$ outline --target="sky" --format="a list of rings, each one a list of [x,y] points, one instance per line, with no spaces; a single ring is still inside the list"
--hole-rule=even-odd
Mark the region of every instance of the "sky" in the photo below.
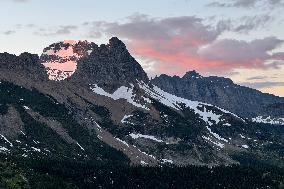
[[[168,0],[147,0],[141,1],[125,0],[121,1],[113,0],[18,0],[0,0],[0,52],[7,52],[15,54],[26,52],[41,54],[43,49],[53,43],[65,40],[88,40],[98,44],[107,43],[110,37],[117,36],[124,42],[131,53],[143,67],[151,78],[162,73],[182,76],[188,71],[195,70],[205,76],[214,75],[231,78],[236,83],[247,86],[269,93],[284,97],[284,0]]]

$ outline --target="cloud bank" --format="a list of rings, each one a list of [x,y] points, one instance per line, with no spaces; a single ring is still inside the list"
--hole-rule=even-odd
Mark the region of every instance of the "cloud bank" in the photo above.
[[[232,0],[228,1],[219,2],[221,1],[215,1],[209,4],[208,5],[208,6],[215,7],[230,7],[247,8],[251,8],[259,6],[266,7],[264,6],[268,6],[272,8],[276,8],[280,6],[284,6],[284,1],[282,0]]]
[[[155,69],[162,73],[172,74],[171,75],[184,73],[185,71],[194,69],[203,72],[218,73],[230,72],[237,68],[252,68],[263,69],[276,68],[284,62],[284,52],[280,52],[270,53],[284,43],[284,41],[275,37],[268,37],[251,41],[247,41],[232,39],[218,39],[223,32],[230,30],[251,30],[266,22],[269,18],[258,19],[254,18],[254,22],[245,22],[237,26],[233,26],[230,21],[223,21],[219,22],[214,26],[204,24],[202,19],[192,16],[187,16],[157,19],[149,17],[145,15],[137,15],[130,17],[125,23],[111,22],[95,22],[91,23],[92,29],[89,36],[98,37],[105,35],[109,37],[114,35],[124,39],[132,53],[136,56],[146,61],[151,62]]]

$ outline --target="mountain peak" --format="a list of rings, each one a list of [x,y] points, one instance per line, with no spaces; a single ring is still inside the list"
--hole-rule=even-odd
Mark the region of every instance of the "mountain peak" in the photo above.
[[[6,53],[0,53],[0,68],[3,69],[14,72],[23,74],[28,76],[29,77],[42,80],[47,80],[46,72],[44,68],[40,63],[40,62],[39,58],[37,54],[32,54],[25,52],[17,56],[13,54],[11,54],[4,52]]]
[[[194,70],[192,71],[185,72],[187,73],[182,77],[183,79],[196,78],[202,78],[202,76]]]
[[[60,42],[54,43],[44,49],[42,54],[40,58],[41,63],[46,67],[50,80],[56,80],[58,81],[66,79],[70,77],[74,74],[77,67],[78,62],[83,59],[89,59],[98,64],[98,62],[105,62],[104,67],[109,66],[108,64],[116,63],[118,67],[124,65],[124,69],[132,64],[126,65],[126,62],[131,62],[136,64],[134,71],[135,70],[139,70],[143,72],[141,67],[137,68],[137,63],[134,59],[129,53],[125,44],[121,40],[116,37],[109,38],[109,44],[103,44],[99,46],[94,43],[86,41],[66,40]],[[148,78],[145,72],[144,74],[140,74],[144,81]],[[92,65],[92,63],[88,63],[88,67]],[[116,69],[113,65],[111,69]],[[84,72],[89,72],[85,70]]]
[[[22,52],[19,56],[19,58],[24,62],[22,63],[29,64],[36,64],[34,63],[38,64],[39,60],[39,56],[37,54],[33,54],[25,52],[23,54]]]
[[[131,83],[135,83],[136,79],[141,81],[148,82],[149,80],[147,75],[139,63],[131,56],[126,47],[124,43],[116,37],[114,37],[109,40],[109,44],[105,45],[105,44],[100,45],[100,47],[94,47],[91,54],[79,60],[77,70],[72,78],[73,80],[82,82],[90,84],[97,84],[103,86],[107,89],[111,90],[115,89],[120,86],[124,85],[128,85]]]
[[[94,43],[86,41],[79,41],[67,40],[53,44],[43,50],[43,53],[40,58],[41,63],[46,67],[50,80],[55,80],[60,81],[69,78],[73,81],[88,84],[97,84],[105,86],[106,88],[110,90],[122,85],[129,85],[130,83],[134,83],[138,80],[148,82],[149,80],[147,75],[141,66],[130,54],[127,49],[125,44],[121,40],[116,37],[112,37],[107,44],[102,44],[99,46]]]
[[[126,45],[119,39],[117,37],[113,37],[109,39],[109,46],[112,48],[122,48],[126,49]]]
[[[18,56],[13,54],[10,54],[6,52],[2,53],[0,53],[0,61],[1,67],[5,67],[7,68],[11,67],[12,68],[16,68],[26,66],[34,66],[38,65],[39,61],[39,58],[37,54],[33,54],[26,52],[22,53]]]

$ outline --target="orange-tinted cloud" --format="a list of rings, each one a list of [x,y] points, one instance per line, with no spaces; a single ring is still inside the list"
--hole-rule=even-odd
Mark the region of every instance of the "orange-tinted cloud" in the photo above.
[[[204,24],[202,19],[188,16],[159,19],[150,18],[144,15],[137,15],[130,18],[128,22],[124,23],[110,23],[104,22],[94,23],[93,33],[101,32],[110,36],[115,35],[121,38],[126,42],[128,47],[133,54],[141,59],[149,60],[155,62],[155,73],[164,73],[172,75],[177,74],[179,75],[185,73],[186,71],[194,69],[200,72],[209,72],[214,73],[219,72],[228,72],[238,68],[253,68],[262,69],[275,68],[284,61],[283,53],[269,53],[283,43],[284,41],[273,37],[269,37],[248,42],[247,41],[228,39],[217,39],[221,34],[232,27],[225,22],[221,22],[214,26]],[[270,63],[274,61],[279,61],[276,63]]]
[[[155,44],[136,40],[136,41],[130,43],[130,49],[132,53],[146,59],[150,59],[158,62],[157,70],[161,73],[165,73],[173,75],[179,75],[188,70],[197,70],[201,72],[205,72],[218,73],[231,71],[236,68],[249,68],[266,69],[278,66],[274,64],[267,64],[267,61],[272,60],[284,60],[279,54],[277,57],[273,54],[267,53],[277,47],[282,41],[275,38],[264,38],[266,39],[256,40],[251,42],[247,42],[234,40],[221,40],[211,44],[204,48],[199,48],[198,42],[196,45],[185,45],[180,43],[175,40],[168,41]],[[184,40],[183,43],[187,43]],[[191,44],[192,40],[190,40]]]

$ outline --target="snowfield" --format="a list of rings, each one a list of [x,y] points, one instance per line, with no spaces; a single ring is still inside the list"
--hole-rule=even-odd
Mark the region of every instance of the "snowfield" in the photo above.
[[[134,125],[134,124],[126,120],[132,117],[134,115],[125,115],[121,121],[121,123],[126,124],[130,124]]]
[[[275,125],[284,125],[284,118],[272,118],[269,116],[267,117],[259,116],[255,118],[252,118],[252,121],[258,123],[265,123]]]
[[[139,108],[144,108],[142,109],[150,110],[147,107],[135,101],[136,94],[133,93],[133,89],[134,87],[132,84],[130,88],[123,86],[122,86],[116,90],[113,94],[111,94],[107,92],[103,89],[101,88],[96,84],[92,84],[90,88],[93,92],[99,95],[105,96],[113,99],[114,100],[124,99],[128,101],[127,102]]]
[[[144,90],[146,94],[147,94],[154,99],[158,100],[161,103],[169,107],[173,108],[177,110],[182,110],[184,106],[192,109],[196,112],[195,113],[199,114],[201,119],[203,119],[206,123],[210,125],[217,124],[222,120],[220,119],[222,115],[216,114],[210,110],[209,110],[205,107],[212,107],[216,108],[222,112],[224,114],[230,114],[235,117],[245,122],[243,119],[234,114],[230,112],[210,104],[202,103],[197,101],[193,101],[179,97],[176,96],[166,92],[154,85],[153,88],[143,82],[138,81],[139,87]]]
[[[173,95],[162,90],[156,86],[151,87],[143,82],[138,82],[139,87],[148,95],[152,98],[157,100],[161,103],[169,107],[173,108],[177,110],[182,110],[184,106],[193,109],[200,117],[202,119],[209,125],[218,124],[221,120],[222,115],[229,114],[245,122],[243,119],[234,114],[230,112],[210,104],[202,103],[197,101],[193,101],[189,100]],[[114,100],[125,99],[129,103],[139,108],[144,108],[142,109],[149,110],[149,109],[146,105],[152,103],[151,100],[143,96],[141,99],[146,99],[139,102],[136,99],[136,94],[133,93],[134,85],[130,84],[131,87],[122,86],[117,89],[113,94],[107,92],[96,84],[90,84],[90,88],[94,93],[111,98]],[[223,113],[220,115],[215,113],[206,107],[212,107],[216,108]],[[124,117],[121,122],[125,123],[128,117]],[[143,103],[140,102],[143,101]]]
[[[163,140],[158,139],[154,136],[147,135],[137,134],[132,133],[128,135],[130,136],[134,139],[143,138],[152,140],[158,142],[163,142]]]

